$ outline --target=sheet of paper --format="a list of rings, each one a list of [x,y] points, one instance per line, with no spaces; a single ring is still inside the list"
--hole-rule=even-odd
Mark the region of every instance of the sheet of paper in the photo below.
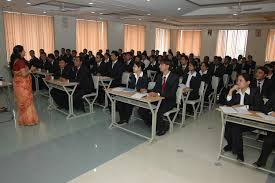
[[[263,113],[256,113],[257,115],[265,119],[265,120],[274,121],[275,121],[275,117],[271,116],[272,115],[267,115]]]
[[[136,90],[135,89],[125,88],[124,87],[124,91],[127,92],[136,92]]]
[[[225,106],[220,106],[220,108],[224,113],[229,114],[237,113],[237,111],[233,109],[235,108],[231,107]]]
[[[248,111],[247,106],[241,106],[239,107],[234,107],[234,108],[237,112],[239,114],[252,114]]]
[[[113,88],[112,91],[120,92],[125,90],[125,88],[123,87],[115,87],[117,88]]]
[[[148,93],[135,93],[135,94],[131,96],[131,98],[138,99],[140,99],[148,95],[146,94]]]

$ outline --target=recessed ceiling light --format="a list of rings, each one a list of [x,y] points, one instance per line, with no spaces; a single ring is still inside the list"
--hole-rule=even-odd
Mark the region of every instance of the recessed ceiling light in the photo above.
[[[182,8],[177,8],[178,11],[182,10],[180,9]]]
[[[45,14],[48,12],[44,11],[42,12]]]
[[[239,14],[235,13],[232,15],[236,16]]]
[[[96,12],[91,12],[93,14]]]
[[[88,4],[92,5],[95,3],[91,2]]]
[[[150,16],[152,14],[149,13],[146,15]]]
[[[137,20],[141,21],[143,19],[140,18]]]
[[[26,3],[27,5],[31,5],[31,2],[27,1]]]
[[[13,0],[6,0],[7,2],[11,2]]]
[[[146,2],[150,2],[152,0],[146,0]]]
[[[164,18],[163,21],[166,21],[168,19]]]
[[[99,13],[101,15],[104,13]]]

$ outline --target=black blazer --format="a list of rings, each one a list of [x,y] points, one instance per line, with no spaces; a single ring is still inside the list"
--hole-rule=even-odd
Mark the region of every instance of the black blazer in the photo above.
[[[71,79],[75,78],[74,77],[73,73],[74,74],[71,67],[68,65],[67,64],[61,72],[61,68],[60,67],[53,73],[54,79],[59,79],[60,77],[71,80]]]
[[[216,65],[213,63],[211,63],[209,69],[209,73],[213,76],[215,76],[221,78],[223,77],[225,68],[224,68],[223,64],[220,64]],[[217,66],[216,70],[215,71],[215,66]]]
[[[147,89],[148,87],[149,80],[146,74],[144,73],[143,72],[143,76],[138,78],[138,80],[136,84],[136,79],[134,75],[135,74],[131,74],[129,79],[129,83],[128,87],[132,89],[137,89],[135,90],[140,91],[140,89]]]
[[[230,77],[233,71],[233,66],[229,64],[226,66],[227,65],[223,65],[224,69],[224,74],[228,74],[229,76]]]
[[[250,95],[249,95],[245,93],[244,101],[244,105],[249,105],[249,109],[251,110],[258,111],[262,111],[263,109],[263,102],[262,97],[261,97],[258,89],[256,88],[250,88]],[[237,91],[234,91],[232,95],[232,99],[230,101],[226,101],[226,105],[231,106],[235,105],[239,105],[240,103],[240,94],[237,93]]]
[[[43,62],[40,61],[42,60],[40,60],[36,57],[35,57],[29,60],[29,67],[33,66],[37,68],[41,68],[42,70],[43,66]]]
[[[275,111],[275,93],[273,93],[270,98],[264,106],[263,111],[266,115],[267,114],[270,112]]]
[[[126,72],[132,73],[133,71],[134,62],[132,59],[129,64],[126,62],[125,61],[124,70]]]
[[[77,91],[78,90],[82,90],[84,94],[85,93],[87,94],[92,92],[93,90],[94,92],[94,85],[92,77],[89,72],[85,65],[81,65],[81,66],[78,71],[75,67],[74,69],[73,76],[73,78],[69,80],[72,82],[78,82],[79,84],[76,89],[76,93]]]
[[[272,88],[271,83],[272,82],[268,79],[265,79],[262,87],[261,91],[259,91],[259,92],[262,98],[263,96],[269,98],[272,91],[271,88]],[[258,89],[257,84],[257,80],[255,79],[253,79],[250,85],[251,88],[255,88]]]
[[[232,66],[232,71],[234,71],[238,73],[238,74],[241,73],[241,65],[237,63],[233,65]]]
[[[201,81],[205,82],[207,85],[208,86],[206,90],[205,95],[207,98],[209,96],[212,90],[212,78],[210,74],[209,73],[208,71],[206,74],[202,74],[201,77]]]
[[[160,72],[159,69],[159,65],[156,61],[155,65],[151,65],[151,62],[149,65],[146,69],[146,71],[147,73],[147,70],[156,71],[159,73]]]
[[[192,90],[189,95],[189,98],[187,99],[191,100],[195,100],[199,98],[199,90],[201,82],[201,76],[197,71],[196,76],[195,78],[193,75],[190,81],[190,87]],[[186,84],[189,74],[189,73],[185,74],[183,77],[182,84]]]
[[[106,76],[107,74],[107,67],[108,67],[107,63],[106,63],[103,61],[102,60],[99,66],[98,65],[96,62],[93,64],[92,70],[91,68],[91,73],[94,75],[100,74],[102,76]]]
[[[53,61],[53,63],[52,63],[47,60],[43,65],[43,69],[50,71],[48,72],[51,73],[55,73],[59,66]]]
[[[107,76],[111,77],[113,80],[110,87],[112,88],[117,87],[119,87],[121,85],[122,75],[124,71],[124,63],[120,61],[117,61],[114,65],[112,69],[112,62],[108,62],[107,65]]]
[[[155,87],[154,87],[152,91],[161,94],[159,95],[163,97],[166,98],[162,100],[161,106],[165,107],[164,108],[163,110],[165,111],[169,110],[175,106],[176,104],[176,93],[178,88],[179,82],[179,77],[171,72],[170,73],[167,79],[166,80],[166,86],[164,92],[162,92],[162,88],[163,78],[162,79],[163,74],[159,75],[156,81]]]

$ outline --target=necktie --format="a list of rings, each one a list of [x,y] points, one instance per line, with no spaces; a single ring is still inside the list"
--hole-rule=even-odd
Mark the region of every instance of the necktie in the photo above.
[[[261,83],[262,82],[258,81],[257,86],[261,94]]]
[[[166,88],[166,77],[163,77],[162,90],[162,92],[163,94]]]

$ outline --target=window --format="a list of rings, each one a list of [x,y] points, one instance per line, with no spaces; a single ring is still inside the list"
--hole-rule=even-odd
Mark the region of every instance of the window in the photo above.
[[[145,46],[145,27],[140,25],[133,25],[125,24],[124,27],[124,51],[129,51],[132,49],[135,51],[143,51]]]
[[[248,34],[248,30],[219,30],[218,35],[216,51],[216,55],[221,57],[230,56],[237,59],[238,55],[242,55],[244,56],[246,52],[247,38]]]
[[[6,47],[8,59],[12,53],[13,47],[17,45],[22,45],[27,53],[25,58],[30,59],[28,52],[33,49],[38,55],[39,49],[43,48],[46,53],[53,52],[54,48],[54,32],[53,17],[48,16],[32,15],[28,14],[16,13],[4,12],[4,27],[5,31]]]
[[[155,45],[155,49],[160,51],[160,53],[163,53],[165,51],[167,52],[170,47],[170,30],[166,29],[156,28],[156,34]]]
[[[78,19],[76,23],[76,48],[78,52],[82,52],[85,48],[94,52],[95,54],[99,49],[106,50],[107,48],[107,22]]]
[[[269,32],[267,41],[266,52],[266,61],[272,62],[270,61],[275,61],[275,50],[274,52],[275,48],[275,29],[271,29]]]
[[[177,48],[176,46],[177,51],[179,51],[183,53],[188,54],[192,53],[196,56],[200,56],[201,42],[201,31],[199,30],[178,30],[177,35]]]

